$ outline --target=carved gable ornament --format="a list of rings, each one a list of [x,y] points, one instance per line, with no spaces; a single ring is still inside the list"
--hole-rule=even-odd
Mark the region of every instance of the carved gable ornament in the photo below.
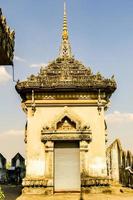
[[[41,140],[44,141],[49,141],[66,140],[86,140],[90,141],[91,139],[91,133],[90,126],[84,125],[81,124],[81,121],[79,117],[72,112],[71,111],[68,107],[65,107],[64,111],[62,113],[55,117],[55,119],[50,123],[50,126],[44,126],[41,132],[42,133]]]
[[[67,125],[66,124],[76,129],[79,129],[81,126],[81,120],[78,115],[77,115],[71,111],[71,109],[66,106],[63,111],[63,112],[56,116],[52,122],[52,124],[51,124],[54,129],[56,129],[56,130],[61,128],[62,125],[62,129],[63,127],[63,126]]]
[[[60,131],[60,130],[63,131],[64,130],[65,131],[69,131],[77,129],[76,128],[76,124],[73,120],[72,122],[70,118],[67,117],[69,116],[64,116],[61,121],[58,122],[56,126],[57,126],[57,130]]]

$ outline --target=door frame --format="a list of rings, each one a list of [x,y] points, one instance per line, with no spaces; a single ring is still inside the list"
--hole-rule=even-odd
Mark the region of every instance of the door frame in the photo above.
[[[54,146],[53,157],[53,192],[56,193],[63,193],[61,192],[65,193],[72,192],[72,193],[76,193],[81,191],[81,161],[80,156],[81,158],[81,154],[80,151],[81,153],[80,148],[80,141],[74,141],[76,140],[72,141],[73,140],[69,141],[71,140],[65,140],[67,141],[54,141],[54,145],[52,146]],[[78,143],[79,149],[79,158],[80,172],[80,190],[74,191],[68,191],[70,190],[66,191],[55,191],[55,144],[56,142],[59,143],[70,142],[75,143],[73,142]]]
[[[50,185],[48,186],[52,187],[52,191],[54,194],[55,190],[55,159],[55,142],[64,141],[66,140],[62,140],[50,141],[52,140],[45,142],[45,177],[48,181],[47,186]],[[84,181],[82,177],[82,173],[83,175],[85,171],[87,171],[88,168],[86,164],[86,154],[88,151],[88,142],[87,142],[85,140],[79,141],[79,146],[80,156],[79,160],[80,158],[80,191],[82,186],[83,188],[83,183]],[[67,140],[65,141],[70,141],[77,142],[75,140]]]

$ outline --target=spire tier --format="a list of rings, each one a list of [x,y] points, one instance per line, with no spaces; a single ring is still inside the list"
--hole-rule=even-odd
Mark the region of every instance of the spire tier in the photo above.
[[[66,58],[71,58],[72,56],[71,52],[71,48],[69,40],[69,35],[68,31],[67,18],[66,4],[64,1],[64,14],[63,25],[62,38],[60,50],[59,57]]]

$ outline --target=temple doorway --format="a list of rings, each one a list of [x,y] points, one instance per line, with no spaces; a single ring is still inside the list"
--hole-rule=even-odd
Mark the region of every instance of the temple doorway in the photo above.
[[[74,192],[80,191],[80,155],[79,142],[72,142],[68,141],[64,142],[64,141],[62,142],[55,142],[54,149],[54,188],[55,192],[76,191]]]

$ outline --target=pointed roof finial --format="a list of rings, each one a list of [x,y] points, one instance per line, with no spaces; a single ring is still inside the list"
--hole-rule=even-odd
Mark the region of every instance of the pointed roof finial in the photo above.
[[[66,13],[66,1],[64,1],[64,16]]]
[[[72,57],[71,52],[71,47],[69,41],[69,36],[68,32],[67,19],[66,4],[65,0],[64,3],[64,17],[63,24],[62,39],[60,51],[60,57]]]

